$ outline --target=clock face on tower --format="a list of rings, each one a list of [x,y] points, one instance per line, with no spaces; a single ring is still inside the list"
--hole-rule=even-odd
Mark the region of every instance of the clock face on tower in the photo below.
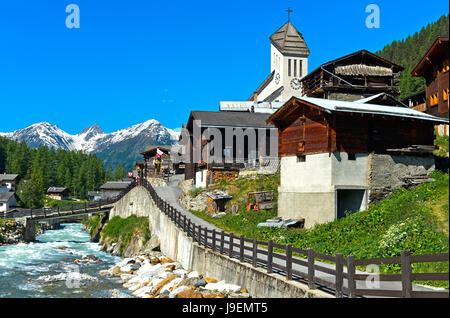
[[[279,84],[280,80],[280,75],[278,72],[275,76],[275,83],[278,84]]]
[[[292,89],[297,90],[300,88],[301,84],[299,79],[295,77],[296,78],[294,78],[290,81],[290,85]]]

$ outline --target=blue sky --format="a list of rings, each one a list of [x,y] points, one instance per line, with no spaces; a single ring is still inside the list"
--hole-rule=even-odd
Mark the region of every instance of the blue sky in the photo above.
[[[428,1],[425,6],[423,1],[352,0],[348,1],[250,0],[207,1],[101,0],[41,0],[31,1],[15,0],[1,3],[0,12],[0,132],[8,132],[42,121],[49,122],[72,134],[79,133],[85,127],[98,123],[107,133],[155,118],[168,128],[180,127],[187,119],[191,110],[218,110],[219,100],[246,100],[270,72],[270,47],[269,36],[287,21],[286,7],[292,7],[291,21],[303,35],[310,50],[309,71],[325,62],[361,49],[375,51],[394,40],[405,38],[449,11],[448,2],[439,0]],[[376,3],[380,9],[380,29],[370,29],[365,26],[366,5]],[[80,29],[68,29],[65,24],[67,15],[64,8],[72,3],[80,7]]]

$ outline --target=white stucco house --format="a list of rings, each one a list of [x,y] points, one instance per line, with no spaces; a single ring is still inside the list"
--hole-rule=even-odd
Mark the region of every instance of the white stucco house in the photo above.
[[[17,205],[17,198],[14,192],[0,192],[0,215],[6,215],[6,214],[12,207],[16,207]]]

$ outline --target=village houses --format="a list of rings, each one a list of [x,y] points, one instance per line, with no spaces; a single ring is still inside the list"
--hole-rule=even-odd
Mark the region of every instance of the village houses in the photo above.
[[[399,93],[398,80],[402,67],[363,49],[324,63],[308,74],[308,57],[311,53],[302,34],[289,21],[270,36],[270,73],[246,101],[220,101],[219,111],[191,111],[188,121],[184,126],[184,145],[187,150],[185,179],[192,179],[195,187],[205,187],[224,179],[228,181],[233,179],[253,161],[256,167],[261,167],[261,162],[275,157],[280,171],[280,185],[278,191],[278,217],[303,220],[305,228],[343,217],[348,213],[366,209],[369,203],[385,198],[411,179],[420,178],[425,179],[435,167],[433,153],[434,125],[448,124],[448,77],[447,89],[440,87],[441,99],[447,101],[447,117],[423,112],[411,108],[407,101],[398,100]],[[233,136],[231,144],[225,144],[227,130],[231,131],[257,131],[256,144],[249,143],[249,135]],[[448,53],[445,64],[438,67],[445,73],[448,68]],[[416,74],[424,74],[422,69],[427,68],[419,63]],[[275,155],[266,149],[276,145]],[[444,105],[436,108],[445,111]],[[218,135],[211,134],[213,128]],[[439,43],[445,43],[445,39],[441,39]]]

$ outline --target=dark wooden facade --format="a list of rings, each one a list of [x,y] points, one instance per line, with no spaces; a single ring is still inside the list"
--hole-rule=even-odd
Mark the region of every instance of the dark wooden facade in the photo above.
[[[212,111],[192,111],[187,123],[183,125],[184,128],[181,134],[182,142],[188,150],[189,157],[185,165],[185,178],[186,180],[195,178],[196,172],[205,169],[220,169],[226,171],[232,171],[242,168],[245,162],[251,159],[257,159],[270,153],[271,139],[276,137],[276,130],[272,125],[265,123],[270,114],[246,112],[220,111],[216,112]],[[243,147],[239,147],[240,145],[235,135],[233,138],[232,146],[226,145],[226,131],[231,129],[242,129],[244,132],[248,129],[254,131],[256,144],[252,147],[249,147],[249,137],[244,135]],[[214,142],[214,135],[210,136],[208,132],[209,128],[220,132],[221,140],[217,143]],[[199,136],[194,136],[194,121],[200,121],[199,132]],[[222,146],[220,159],[218,153],[216,156],[214,147],[218,144]],[[194,151],[197,151],[200,158],[194,159]],[[259,141],[264,140],[264,145]],[[205,135],[209,137],[206,140]]]
[[[449,118],[449,36],[440,36],[435,41],[427,52],[411,73],[412,76],[419,76],[425,78],[426,84],[425,94],[426,96],[426,106],[423,111],[438,117]]]
[[[333,152],[360,153],[368,153],[373,152],[382,153],[389,149],[396,149],[405,148],[412,145],[433,145],[434,135],[433,133],[435,122],[427,120],[358,113],[341,112],[337,111],[330,114],[317,106],[292,98],[283,108],[269,119],[278,129],[278,151],[280,157],[298,155],[298,156],[318,153]]]
[[[145,151],[141,153],[143,155],[144,159],[142,163],[140,163],[140,168],[139,170],[143,171],[143,175],[145,178],[158,177],[162,177],[163,170],[166,169],[170,170],[174,168],[172,162],[170,155],[170,148],[167,146],[152,146]],[[159,172],[154,162],[156,158],[157,149],[160,149],[163,153],[161,156],[161,161],[160,163]]]
[[[323,64],[304,77],[301,81],[302,83],[302,95],[305,96],[330,99],[354,101],[365,97],[383,92],[395,96],[399,94],[396,82],[396,77],[403,68],[384,59],[366,50],[362,50]]]

